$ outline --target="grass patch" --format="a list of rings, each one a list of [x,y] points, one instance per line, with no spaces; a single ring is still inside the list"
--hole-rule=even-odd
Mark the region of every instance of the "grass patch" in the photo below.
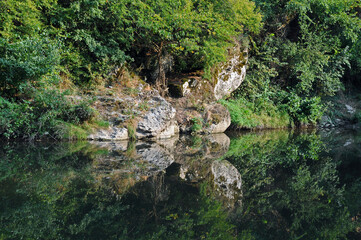
[[[83,140],[87,139],[88,134],[87,130],[83,129],[81,126],[77,126],[73,124],[64,122],[59,122],[59,124],[55,133],[56,137],[56,138],[60,139],[73,140]]]
[[[270,101],[264,101],[250,102],[242,98],[226,100],[220,100],[220,103],[227,107],[231,115],[231,119],[232,127],[238,129],[249,129],[272,128],[285,128],[290,126],[291,124],[290,118],[288,114],[280,110]]]
[[[91,122],[99,128],[108,128],[110,125],[109,121],[103,120],[94,120]]]

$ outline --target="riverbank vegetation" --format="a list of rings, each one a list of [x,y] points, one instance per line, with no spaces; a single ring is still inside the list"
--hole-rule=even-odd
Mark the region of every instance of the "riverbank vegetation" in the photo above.
[[[0,110],[1,135],[8,138],[21,137],[39,137],[50,132],[55,132],[54,127],[59,125],[57,121],[78,125],[91,119],[92,115],[88,104],[84,102],[75,104],[65,98],[69,89],[77,94],[88,93],[101,85],[107,85],[111,80],[122,81],[122,73],[128,69],[142,75],[144,68],[155,70],[156,74],[149,82],[157,88],[166,92],[167,86],[164,61],[169,58],[173,59],[175,72],[202,70],[205,77],[210,76],[212,66],[227,59],[227,50],[237,38],[245,32],[259,32],[261,25],[261,16],[255,8],[255,4],[247,0],[239,1],[230,0],[226,1],[210,0],[205,1],[185,0],[177,1],[89,0],[66,1],[46,0],[11,0],[0,2],[0,91],[1,95]],[[13,109],[13,114],[8,114],[9,109]],[[54,103],[52,98],[58,98]]]
[[[215,65],[227,60],[228,49],[237,41],[249,48],[249,66],[246,80],[230,100],[223,102],[231,111],[236,128],[252,128],[314,125],[320,118],[324,109],[319,97],[332,95],[341,89],[345,80],[359,86],[361,73],[360,2],[356,0],[346,1],[285,0],[281,1],[245,0],[238,1],[200,0],[161,1],[147,0],[84,0],[68,1],[46,0],[10,0],[0,2],[0,135],[9,138],[40,138],[48,135],[61,139],[69,127],[80,133],[96,115],[90,107],[89,95],[100,86],[109,86],[113,82],[124,82],[124,72],[131,72],[140,76],[163,93],[167,94],[167,72],[174,74],[200,72],[203,78],[211,80]],[[87,95],[82,101],[70,99],[67,95]],[[82,134],[71,134],[70,138],[79,138]]]
[[[264,26],[258,35],[250,34],[250,53],[249,66],[245,82],[241,86],[235,94],[234,99],[240,98],[242,102],[246,101],[257,106],[261,102],[267,102],[267,105],[274,105],[281,112],[288,115],[292,124],[297,126],[314,125],[321,117],[326,107],[321,100],[328,96],[332,96],[344,88],[344,82],[351,87],[359,86],[361,73],[360,54],[361,39],[360,6],[360,1],[315,1],[311,0],[303,1],[270,1],[256,0],[255,2],[263,16]],[[240,120],[233,123],[242,128],[253,128],[248,124],[240,124]],[[263,122],[254,122],[258,126],[263,126]],[[257,109],[250,112],[259,116]],[[233,105],[233,100],[226,105]]]

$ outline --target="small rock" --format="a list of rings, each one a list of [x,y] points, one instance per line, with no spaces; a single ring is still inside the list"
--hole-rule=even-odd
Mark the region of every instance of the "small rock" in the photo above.
[[[347,109],[348,113],[353,114],[354,114],[356,110],[351,106],[347,104],[345,104],[345,106]]]
[[[220,104],[213,104],[206,108],[206,116],[205,118],[209,126],[205,128],[205,132],[210,133],[221,133],[225,132],[230,125],[231,123],[231,119],[230,114],[227,108],[224,106]]]

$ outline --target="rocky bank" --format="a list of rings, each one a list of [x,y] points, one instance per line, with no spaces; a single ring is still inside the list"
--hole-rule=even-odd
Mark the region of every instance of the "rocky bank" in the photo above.
[[[177,85],[174,89],[180,90],[180,93],[174,98],[174,91],[170,93],[170,97],[162,97],[157,90],[152,89],[150,85],[140,81],[130,88],[114,88],[111,86],[96,97],[93,106],[97,111],[102,119],[108,123],[106,127],[100,128],[93,131],[88,137],[89,140],[112,141],[116,141],[130,139],[163,139],[170,138],[180,133],[188,134],[197,133],[203,134],[220,133],[224,132],[231,125],[231,120],[230,115],[226,107],[217,103],[218,99],[229,95],[240,86],[245,77],[246,71],[246,65],[248,57],[246,50],[241,51],[239,46],[236,47],[230,51],[230,56],[228,61],[216,67],[214,71],[214,75],[212,80],[206,80],[199,77],[186,76],[180,81],[170,81],[169,87]]]

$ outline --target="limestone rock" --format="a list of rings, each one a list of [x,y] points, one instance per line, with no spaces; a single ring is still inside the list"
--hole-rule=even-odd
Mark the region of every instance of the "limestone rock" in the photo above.
[[[178,129],[176,125],[175,119],[176,111],[163,97],[157,96],[152,99],[152,104],[156,103],[155,107],[151,108],[144,116],[143,115],[137,125],[136,132],[136,137],[140,139],[143,138],[164,138],[173,136],[177,133]]]
[[[98,130],[94,133],[89,135],[87,139],[90,140],[113,141],[116,141],[129,139],[128,138],[128,131],[126,128],[122,128],[114,126],[113,126],[106,129],[102,129]]]
[[[247,49],[242,52],[237,51],[238,46],[233,49],[233,53],[231,56],[230,60],[223,64],[218,67],[219,68],[215,77],[216,83],[214,87],[214,95],[217,100],[229,95],[240,86],[240,84],[244,81],[246,74],[246,66],[248,59],[248,53]]]
[[[206,109],[205,120],[207,123],[207,127],[205,128],[205,132],[210,133],[221,133],[225,132],[228,127],[229,127],[231,123],[231,119],[230,114],[227,108],[224,106],[220,104],[215,104],[208,106]]]
[[[229,51],[229,60],[216,66],[213,73],[213,77],[212,81],[207,80],[202,78],[202,75],[196,73],[186,76],[182,76],[172,80],[169,84],[169,91],[172,97],[185,97],[192,96],[201,99],[212,99],[219,100],[225,96],[229,96],[233,91],[237,89],[244,80],[246,75],[246,70],[248,59],[248,50],[240,51],[240,46],[237,44],[234,48]]]

